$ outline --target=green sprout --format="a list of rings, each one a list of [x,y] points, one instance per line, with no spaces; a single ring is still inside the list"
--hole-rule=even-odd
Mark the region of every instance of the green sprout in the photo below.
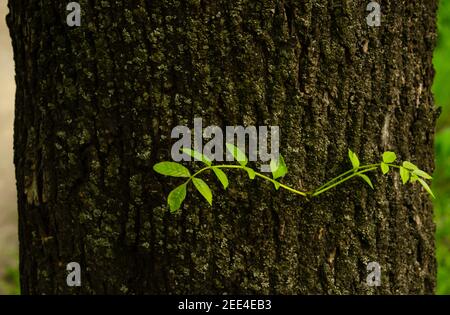
[[[184,166],[179,163],[166,161],[155,164],[153,168],[157,173],[167,176],[186,178],[185,182],[178,186],[169,193],[167,201],[171,212],[175,212],[179,210],[187,194],[187,187],[190,181],[211,206],[212,204],[213,194],[207,183],[198,176],[207,171],[213,171],[219,181],[225,190],[229,185],[229,181],[224,169],[237,169],[245,171],[251,180],[257,177],[261,178],[272,183],[276,190],[282,188],[299,195],[308,198],[316,197],[321,194],[355,177],[359,177],[363,180],[373,189],[374,189],[371,179],[365,174],[380,169],[383,175],[388,173],[390,169],[398,169],[402,180],[403,184],[419,182],[430,195],[435,198],[434,194],[425,180],[432,180],[431,176],[409,161],[405,161],[400,165],[393,164],[397,159],[396,153],[388,151],[383,153],[381,162],[376,164],[361,165],[357,155],[349,149],[348,153],[352,168],[336,177],[314,190],[306,192],[298,190],[283,184],[277,180],[285,176],[288,170],[283,157],[279,155],[278,159],[270,161],[270,167],[272,174],[272,178],[258,172],[247,166],[248,160],[245,154],[237,147],[230,143],[226,143],[227,150],[231,153],[238,164],[229,164],[213,165],[212,161],[202,154],[189,148],[183,148],[182,151],[196,160],[202,162],[205,166],[193,174]]]

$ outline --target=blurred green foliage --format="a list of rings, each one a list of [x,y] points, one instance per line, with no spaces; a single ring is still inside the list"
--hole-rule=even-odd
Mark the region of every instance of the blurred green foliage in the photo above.
[[[19,271],[17,267],[8,267],[5,272],[3,276],[0,280],[0,284],[1,294],[14,295],[19,295],[20,293],[19,275]]]
[[[438,269],[438,281],[437,294],[450,294],[450,0],[440,0],[438,16],[438,41],[433,60],[436,73],[433,89],[436,105],[442,108],[442,113],[438,123],[435,143],[436,161],[436,169],[434,175],[433,188],[436,193],[437,197],[434,203],[435,207],[435,218],[437,226],[436,238]]]

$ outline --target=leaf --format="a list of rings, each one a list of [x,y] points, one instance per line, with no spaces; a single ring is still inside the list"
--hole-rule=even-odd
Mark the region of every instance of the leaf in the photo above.
[[[194,158],[194,160],[201,161],[207,165],[210,166],[212,165],[212,161],[211,160],[201,153],[190,148],[183,148],[182,151],[186,154]]]
[[[353,167],[353,169],[355,169],[359,168],[360,164],[359,160],[357,156],[354,152],[349,149],[348,151],[348,155]]]
[[[428,184],[422,179],[421,178],[417,178],[417,179],[424,188],[434,199],[436,198]]]
[[[381,168],[381,172],[382,170],[383,174],[387,174],[389,171],[389,165],[385,164],[387,163],[381,162],[380,166]]]
[[[241,166],[245,166],[247,164],[248,160],[245,154],[239,148],[234,145],[230,143],[226,143],[226,146],[229,151],[233,156],[236,161],[238,161]]]
[[[415,170],[414,169],[413,174],[414,174],[425,179],[432,179],[432,176],[431,176],[427,173],[419,169]]]
[[[403,167],[407,169],[412,171],[420,169],[417,166],[412,163],[408,161],[404,161],[403,163]]]
[[[256,173],[253,169],[246,167],[245,169],[247,172],[250,179],[253,180],[255,178],[256,174]]]
[[[169,162],[165,161],[167,162],[161,162],[154,165],[153,168],[157,173],[168,176],[177,177],[190,177],[190,173],[188,169],[182,165],[178,163],[174,162]]]
[[[186,196],[186,184],[182,184],[174,189],[169,193],[168,200],[168,204],[172,213],[177,211],[180,207]]]
[[[221,169],[216,167],[212,167],[212,169],[219,180],[223,186],[224,189],[227,189],[229,182],[227,176]]]
[[[396,154],[395,153],[390,151],[387,151],[383,153],[383,162],[389,164],[389,163],[393,163],[397,158]]]
[[[417,181],[418,180],[418,176],[414,174],[411,174],[410,182],[413,183]]]
[[[202,179],[196,178],[194,177],[192,180],[194,184],[194,185],[203,197],[207,200],[210,205],[212,205],[212,193],[209,187]]]
[[[373,190],[374,188],[374,187],[370,179],[367,175],[363,174],[358,174]]]
[[[272,159],[270,163],[270,167],[272,174],[273,178],[276,179],[280,177],[282,177],[287,174],[287,167],[285,163],[284,159],[281,154],[278,156],[278,160],[276,160]]]
[[[408,181],[410,177],[410,171],[403,167],[400,167],[400,174],[403,184],[406,184]]]
[[[280,190],[279,189],[281,185],[279,182],[275,181],[273,183],[275,187],[276,190]]]

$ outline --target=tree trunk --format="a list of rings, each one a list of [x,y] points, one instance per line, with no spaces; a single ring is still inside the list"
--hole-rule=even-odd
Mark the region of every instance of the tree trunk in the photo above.
[[[381,1],[382,16],[381,27],[369,27],[366,22],[368,0],[350,1],[259,1],[247,0],[81,1],[81,27],[68,27],[65,1],[39,1],[9,0],[10,13],[7,18],[13,40],[16,68],[15,160],[19,208],[21,290],[26,294],[84,293],[89,294],[220,294],[224,293],[283,294],[433,294],[436,270],[432,204],[426,192],[418,185],[403,186],[398,173],[370,174],[376,188],[372,190],[357,178],[308,201],[285,190],[276,191],[270,183],[257,179],[252,181],[238,172],[229,172],[230,186],[226,192],[210,178],[214,196],[212,208],[192,190],[179,213],[170,214],[166,205],[166,195],[179,181],[160,176],[151,169],[155,163],[170,159],[171,129],[179,124],[192,127],[194,117],[202,117],[204,125],[280,125],[280,149],[290,170],[283,182],[307,191],[350,168],[346,150],[353,149],[365,163],[377,163],[383,151],[392,150],[431,173],[434,167],[433,154],[434,127],[437,116],[431,93],[436,1]],[[81,287],[68,287],[66,264],[79,261],[82,269]],[[366,284],[368,262],[378,262],[381,267],[381,286],[371,287]]]

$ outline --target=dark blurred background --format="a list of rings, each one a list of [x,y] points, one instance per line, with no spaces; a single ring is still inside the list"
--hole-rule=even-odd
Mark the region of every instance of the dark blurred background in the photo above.
[[[438,265],[438,284],[437,293],[442,294],[450,294],[450,0],[441,0],[439,6],[438,29],[439,30],[438,41],[434,56],[434,64],[436,72],[436,76],[433,88],[436,106],[442,107],[442,113],[437,126],[437,134],[435,142],[436,162],[436,169],[434,173],[433,189],[435,190],[437,198],[434,203],[435,205],[435,221],[437,225],[436,241]]]

